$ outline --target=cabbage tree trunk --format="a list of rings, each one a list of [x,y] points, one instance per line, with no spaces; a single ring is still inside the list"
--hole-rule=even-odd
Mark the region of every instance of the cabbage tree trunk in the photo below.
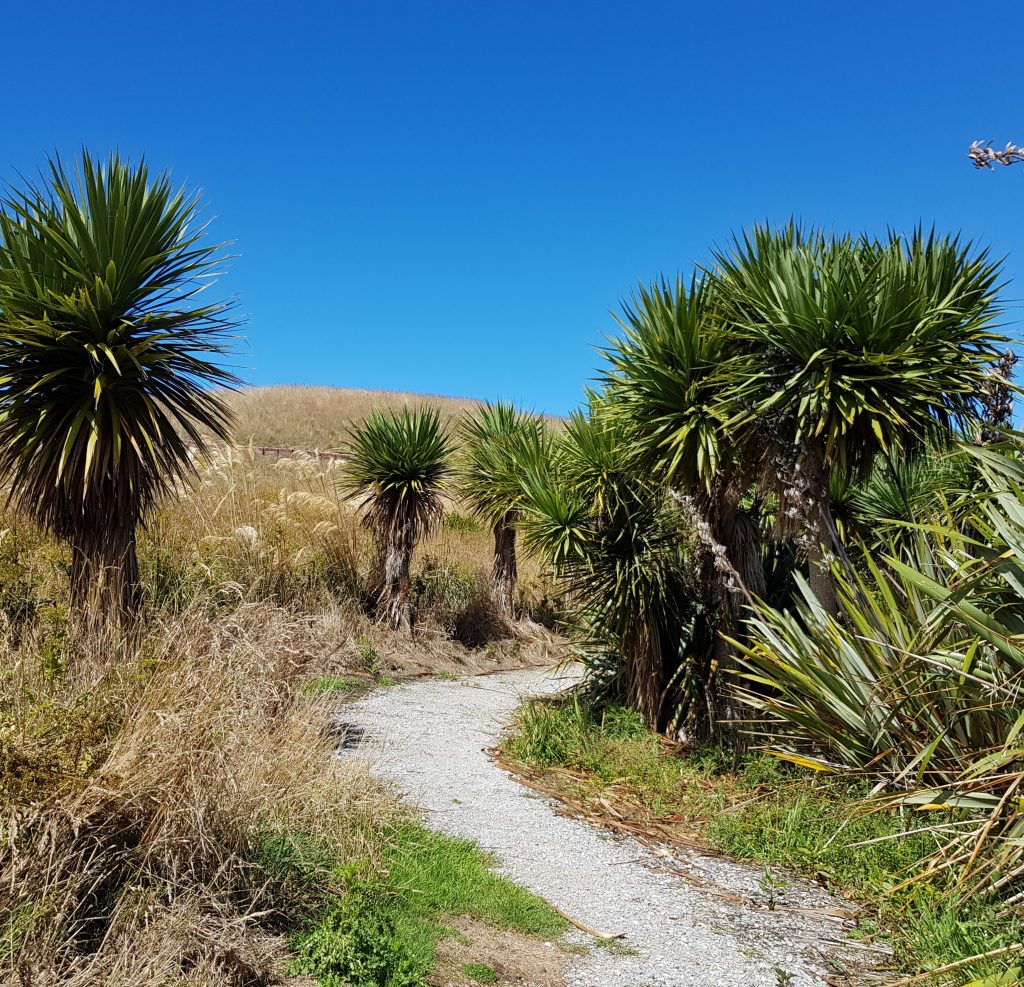
[[[135,519],[114,519],[110,525],[98,526],[84,524],[68,537],[71,553],[69,573],[72,611],[85,625],[95,627],[125,623],[137,615],[141,602],[141,586],[138,563]]]
[[[629,706],[637,711],[653,729],[660,729],[665,725],[663,718],[665,666],[657,627],[643,620],[634,630],[628,641],[624,642],[627,659],[625,669],[626,675],[625,688]]]
[[[381,586],[378,593],[376,606],[378,617],[394,629],[411,630],[411,563],[413,546],[405,531],[391,531],[385,545]]]
[[[518,574],[517,566],[516,531],[510,519],[506,518],[496,522],[493,528],[494,538],[494,559],[492,573],[492,591],[494,600],[500,612],[505,616],[510,618],[514,617],[516,587]]]
[[[808,586],[826,612],[833,615],[838,614],[839,606],[834,579],[831,570],[831,558],[835,552],[841,552],[842,548],[832,514],[827,470],[820,453],[814,451],[805,456],[804,463],[808,499],[811,505],[808,512],[806,552],[808,561]]]

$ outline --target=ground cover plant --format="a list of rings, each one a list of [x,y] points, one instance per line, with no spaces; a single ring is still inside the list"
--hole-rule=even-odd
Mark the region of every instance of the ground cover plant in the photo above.
[[[914,816],[870,804],[870,778],[824,778],[761,751],[732,755],[715,746],[685,753],[645,725],[642,718],[626,707],[596,705],[577,695],[525,703],[500,752],[503,761],[532,785],[565,801],[574,812],[617,831],[634,832],[657,841],[698,846],[768,866],[756,906],[785,902],[786,874],[799,873],[851,898],[851,912],[857,914],[855,935],[870,943],[890,943],[895,959],[884,963],[892,980],[901,973],[937,969],[1020,943],[1024,929],[1020,918],[997,901],[960,897],[955,880],[931,876],[927,860],[942,842]],[[933,983],[1015,983],[1017,965],[1013,953],[976,961],[929,980]]]
[[[486,857],[472,844],[425,830],[416,823],[406,822],[389,829],[381,846],[380,867],[368,873],[349,868],[344,896],[327,906],[315,923],[295,937],[294,971],[313,975],[326,987],[417,987],[434,966],[437,943],[443,938],[459,936],[458,930],[444,924],[446,916],[466,916],[533,936],[557,937],[568,925],[537,897],[491,872]]]

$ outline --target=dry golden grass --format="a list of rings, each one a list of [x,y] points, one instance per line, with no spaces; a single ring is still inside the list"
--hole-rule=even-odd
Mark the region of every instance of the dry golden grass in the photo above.
[[[367,609],[366,589],[374,552],[370,535],[361,524],[356,506],[344,497],[340,483],[344,465],[304,454],[278,459],[262,457],[245,448],[220,447],[201,463],[198,480],[181,490],[178,498],[161,509],[145,534],[140,551],[146,583],[161,601],[175,595],[174,606],[188,604],[195,595],[268,600],[312,613],[341,606],[355,612]],[[493,561],[493,538],[450,501],[447,521],[416,550],[413,571],[417,642],[434,639],[443,650],[447,643],[458,652],[457,642],[478,647],[500,641],[536,640],[538,631],[527,623],[516,626],[470,626],[489,616],[489,576]],[[555,589],[541,564],[525,556],[520,560],[520,599],[525,616],[549,617]],[[409,644],[408,638],[393,634],[395,645]]]
[[[333,862],[375,860],[384,828],[406,809],[364,774],[331,757],[332,741],[325,727],[341,682],[370,685],[409,675],[474,673],[555,661],[562,642],[528,616],[513,625],[497,617],[489,595],[492,538],[459,513],[421,546],[414,560],[414,634],[396,633],[371,620],[366,589],[373,550],[355,508],[339,492],[341,463],[301,454],[275,460],[227,446],[197,461],[198,475],[161,508],[140,535],[139,549],[146,599],[144,623],[129,639],[78,636],[67,614],[66,550],[10,511],[0,512],[0,982],[22,986],[257,985],[278,982],[289,955],[285,934],[337,881],[335,869],[288,863],[297,854],[324,855]],[[526,614],[542,611],[552,588],[536,564],[522,560]],[[308,446],[318,442],[300,414],[261,440]],[[356,419],[368,409],[348,392],[326,391],[336,421]],[[280,389],[286,404],[295,409],[294,389]]]
[[[347,426],[361,423],[372,411],[424,406],[436,407],[444,419],[455,419],[481,405],[477,400],[400,392],[305,386],[275,386],[248,388],[228,395],[227,400],[237,416],[234,439],[239,443],[264,447],[275,446],[308,450],[336,450],[342,445]]]
[[[204,612],[190,612],[154,625],[140,648],[122,641],[82,642],[67,649],[68,665],[57,675],[37,646],[3,642],[5,675],[0,680],[6,785],[0,821],[0,980],[28,985],[251,984],[273,982],[289,952],[277,929],[294,921],[335,880],[327,868],[318,874],[319,889],[280,866],[286,859],[277,847],[295,834],[339,860],[373,857],[375,835],[397,812],[392,799],[357,769],[331,758],[331,741],[323,727],[328,707],[295,687],[318,656],[308,648],[306,627],[287,612],[263,606],[242,606],[212,623]],[[54,765],[45,764],[46,751],[59,756]]]

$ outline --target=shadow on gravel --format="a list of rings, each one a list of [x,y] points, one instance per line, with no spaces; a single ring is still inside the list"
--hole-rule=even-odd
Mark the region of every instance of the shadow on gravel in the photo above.
[[[338,718],[333,718],[330,722],[328,729],[328,736],[333,740],[335,745],[334,750],[335,754],[356,749],[361,745],[366,738],[366,730],[357,725]]]

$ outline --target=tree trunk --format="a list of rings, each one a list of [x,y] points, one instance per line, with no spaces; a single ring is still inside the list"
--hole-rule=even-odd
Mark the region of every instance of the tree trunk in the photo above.
[[[378,616],[393,628],[411,630],[411,610],[410,605],[411,583],[411,548],[400,534],[389,536],[384,555],[383,576],[381,588],[378,595],[377,608]]]
[[[820,453],[815,452],[806,454],[803,462],[807,487],[806,493],[811,505],[809,509],[806,553],[809,565],[808,584],[812,592],[827,613],[834,615],[839,613],[839,604],[831,568],[831,559],[833,552],[842,550],[832,516],[828,480],[828,472]]]
[[[765,593],[761,552],[761,534],[757,524],[739,508],[742,491],[739,484],[720,478],[715,488],[695,498],[696,524],[701,544],[698,582],[704,610],[694,634],[702,643],[689,649],[688,664],[671,681],[679,683],[682,699],[680,707],[684,712],[678,723],[678,738],[689,744],[703,743],[722,731],[721,723],[737,719],[742,711],[731,696],[728,672],[735,667],[735,647],[727,638],[744,640],[742,620],[749,600]]]
[[[84,528],[70,539],[71,554],[70,581],[72,607],[86,625],[96,627],[127,623],[137,615],[141,602],[141,586],[137,554],[136,524],[134,518],[106,529]]]
[[[626,692],[628,705],[640,713],[652,729],[661,729],[664,725],[662,721],[662,710],[664,703],[664,685],[665,670],[657,629],[644,623],[631,635],[632,639],[626,643],[627,656],[626,669]]]
[[[514,616],[517,575],[516,530],[506,518],[495,524],[493,528],[494,538],[494,560],[492,574],[492,589],[495,602],[500,612],[509,619]]]

